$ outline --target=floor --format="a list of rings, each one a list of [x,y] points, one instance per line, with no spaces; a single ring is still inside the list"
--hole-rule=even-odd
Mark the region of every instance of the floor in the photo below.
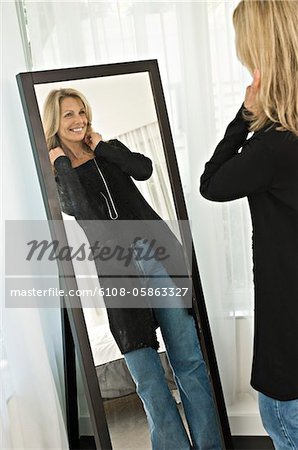
[[[113,450],[151,450],[150,441],[145,414],[140,399],[135,395],[130,395],[121,399],[105,400],[105,410],[112,443]],[[251,436],[243,437],[233,437],[234,445],[234,450],[275,450],[269,438],[257,436],[258,437]],[[91,450],[96,449],[92,437],[86,437],[81,439],[81,444],[80,449]],[[177,405],[180,411],[185,422],[184,416],[181,410],[181,405]],[[173,450],[180,450],[178,449],[170,449]]]
[[[113,446],[113,450],[151,450],[150,440],[145,413],[141,402],[137,395],[133,394],[122,398],[121,400],[117,399],[109,400],[105,402],[105,408],[107,420]],[[187,428],[183,411],[180,404],[178,404],[178,408],[182,416],[184,423]]]
[[[113,450],[151,450],[150,439],[145,414],[140,399],[135,395],[130,395],[126,397],[123,397],[120,402],[118,399],[109,400],[105,402],[105,408],[108,425],[112,442]]]

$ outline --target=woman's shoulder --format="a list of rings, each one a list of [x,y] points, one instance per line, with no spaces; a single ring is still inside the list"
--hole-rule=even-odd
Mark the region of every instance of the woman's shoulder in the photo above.
[[[281,129],[280,125],[275,123],[271,123],[261,129],[257,131],[253,134],[252,139],[256,139],[262,141],[264,145],[273,150],[281,148],[285,149],[289,148],[290,149],[296,149],[298,154],[298,136],[292,132],[288,130]]]
[[[295,135],[292,131],[282,128],[282,126],[278,123],[274,123],[270,122],[259,130],[255,132],[256,135],[260,135],[264,137],[264,138],[277,139],[278,141],[283,140],[290,140],[290,141],[298,143],[298,135]]]
[[[254,147],[263,153],[262,157],[266,156],[267,163],[272,164],[277,168],[287,168],[290,172],[294,170],[297,174],[298,166],[298,138],[295,134],[288,130],[281,130],[279,124],[273,124],[271,123],[261,129],[254,132],[250,139],[246,141],[247,145],[249,143],[248,149]]]
[[[264,130],[260,138],[264,139],[265,146],[271,154],[276,167],[280,169],[277,172],[287,174],[286,176],[292,179],[292,175],[296,180],[298,168],[298,137],[292,132],[288,130],[281,130],[279,125],[275,125],[268,130]]]

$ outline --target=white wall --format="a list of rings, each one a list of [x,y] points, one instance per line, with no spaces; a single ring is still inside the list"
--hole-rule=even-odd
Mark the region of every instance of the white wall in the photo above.
[[[89,102],[91,106],[93,114],[93,128],[102,134],[104,139],[109,139],[136,129],[156,121],[157,119],[151,87],[148,73],[138,73],[117,76],[113,76],[55,83],[36,85],[35,88],[40,109],[42,112],[45,99],[50,90],[68,87],[77,89],[83,93]]]

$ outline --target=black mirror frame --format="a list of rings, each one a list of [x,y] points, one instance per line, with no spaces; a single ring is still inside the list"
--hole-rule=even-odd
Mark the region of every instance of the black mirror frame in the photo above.
[[[17,80],[37,170],[50,229],[53,239],[58,239],[62,246],[67,245],[67,238],[63,223],[55,181],[51,169],[38,105],[35,92],[34,85],[46,83],[146,72],[149,74],[169,175],[178,220],[188,221],[188,217],[174,147],[157,60],[140,61],[73,68],[21,73],[17,75]],[[72,377],[75,373],[74,358],[74,347],[77,354],[94,433],[96,449],[100,450],[112,448],[103,405],[94,365],[87,331],[79,297],[72,297],[71,302],[65,297],[62,301],[62,312],[64,349],[66,377],[66,406],[68,434],[71,448],[77,448],[78,432],[78,425],[74,417],[77,413],[76,398],[76,384]],[[216,358],[205,302],[201,301],[194,301],[194,314],[204,357],[210,373],[223,441],[226,449],[233,449],[232,440]],[[63,287],[66,291],[70,289],[78,289],[71,261],[58,261],[59,275]],[[192,264],[193,293],[195,299],[203,299],[203,292],[194,248],[192,245],[192,255],[185,255]],[[65,277],[65,272],[73,275]],[[182,238],[185,231],[181,230]]]

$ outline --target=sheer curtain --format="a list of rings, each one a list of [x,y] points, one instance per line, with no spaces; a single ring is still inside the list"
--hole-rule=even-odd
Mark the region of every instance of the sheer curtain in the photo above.
[[[116,137],[130,149],[138,149],[138,151],[151,158],[153,165],[153,172],[151,177],[146,183],[134,181],[149,204],[154,205],[156,210],[164,220],[173,221],[176,219],[174,204],[169,179],[167,175],[167,169],[158,122],[154,122],[149,124],[127,132]]]
[[[71,2],[33,2],[26,0],[25,5],[33,67],[37,70],[148,59],[158,59],[176,151],[194,239],[219,366],[227,404],[233,406],[240,394],[252,394],[249,384],[252,337],[253,296],[251,258],[251,227],[246,199],[224,204],[212,204],[201,198],[198,189],[200,176],[217,143],[222,137],[227,125],[233,118],[243,101],[245,89],[250,80],[245,70],[236,59],[232,23],[232,13],[237,1],[177,1],[143,2],[126,0],[101,2],[82,0]]]
[[[68,448],[63,411],[64,398],[63,393],[63,369],[60,314],[59,308],[50,310],[34,308],[9,308],[9,299],[5,297],[5,281],[3,276],[1,280],[0,313],[0,378],[1,382],[0,403],[0,446],[4,449],[44,449],[59,450]],[[24,220],[45,219],[45,213],[38,181],[15,78],[15,74],[28,70],[19,31],[15,4],[11,2],[1,2],[1,11],[3,15],[2,26],[2,33],[6,41],[2,42],[1,95],[1,134],[2,138],[1,153],[2,188],[1,217],[1,246],[2,250],[1,267],[1,274],[4,275],[4,252],[13,254],[16,261],[18,257],[18,248],[5,248],[5,220]],[[36,288],[43,288],[42,279]]]

